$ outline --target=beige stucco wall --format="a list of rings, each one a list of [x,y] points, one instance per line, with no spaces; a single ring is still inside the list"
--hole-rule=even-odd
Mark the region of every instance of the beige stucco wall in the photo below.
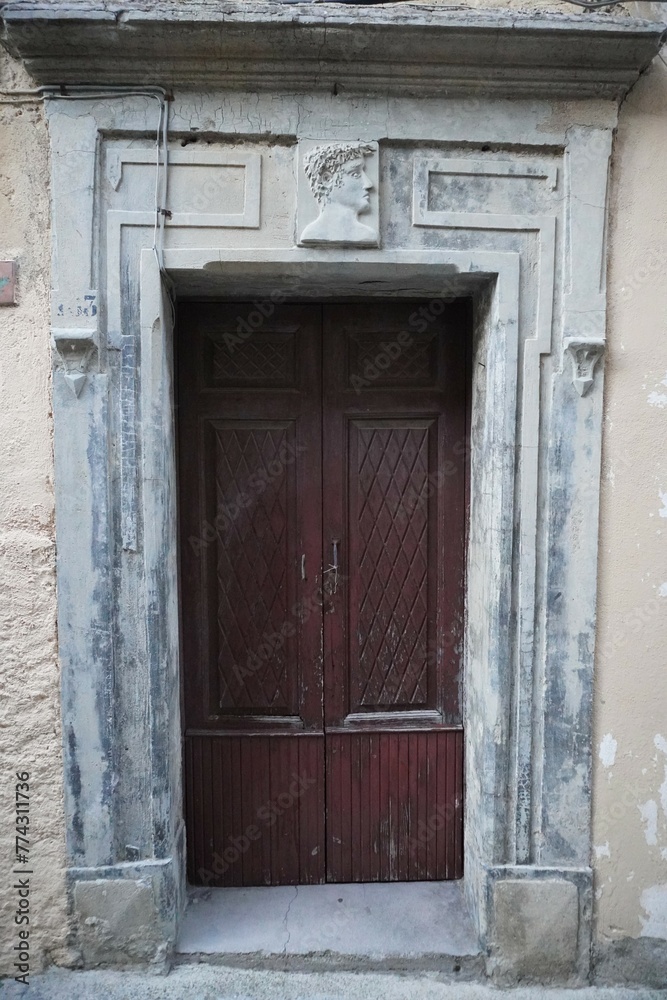
[[[667,937],[667,298],[664,289],[667,266],[667,69],[658,60],[623,106],[614,159],[610,237],[609,349],[607,353],[598,643],[595,712],[594,826],[597,935],[602,940],[645,934]],[[48,299],[49,281],[48,135],[39,104],[0,105],[0,259],[17,258],[19,265],[19,306],[0,309],[0,739],[3,822],[0,826],[0,974],[11,973],[13,902],[10,862],[14,840],[10,822],[14,771],[27,768],[32,773],[33,927],[34,970],[45,960],[65,961],[66,915],[54,561],[52,434],[49,391]],[[0,89],[30,85],[13,64],[0,54]]]
[[[594,856],[596,869],[597,933],[601,940],[643,935],[667,938],[667,292],[667,67],[658,59],[626,100],[621,112],[613,162],[610,233],[608,350],[605,372],[604,470],[601,509],[599,604],[595,712],[596,760],[594,787]]]
[[[19,305],[0,308],[0,817],[0,974],[12,973],[12,948],[16,942],[14,916],[17,894],[11,888],[17,879],[11,874],[14,849],[13,805],[16,770],[28,770],[31,775],[31,936],[32,968],[36,971],[49,956],[60,957],[66,926],[62,760],[60,748],[59,683],[56,650],[56,617],[54,508],[49,336],[49,165],[47,128],[40,105],[0,103],[0,259],[16,259],[19,267]],[[0,89],[15,88],[31,84],[0,54]]]

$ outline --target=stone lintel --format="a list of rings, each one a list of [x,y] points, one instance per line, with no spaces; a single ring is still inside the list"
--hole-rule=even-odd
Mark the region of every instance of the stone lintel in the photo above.
[[[435,6],[349,6],[323,3],[200,3],[193,0],[162,0],[133,10],[128,4],[74,1],[65,6],[39,0],[20,0],[3,11],[5,45],[13,55],[23,60],[37,82],[44,85],[121,85],[239,89],[291,89],[298,87],[342,93],[391,93],[446,96],[469,95],[622,99],[657,53],[665,35],[665,25],[655,22],[580,13],[538,14],[500,10],[450,10]]]

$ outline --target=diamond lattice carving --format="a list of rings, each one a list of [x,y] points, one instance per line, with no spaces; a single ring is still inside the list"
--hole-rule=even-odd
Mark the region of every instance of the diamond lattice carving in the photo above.
[[[401,344],[391,335],[379,333],[360,335],[350,339],[350,350],[355,351],[350,368],[350,376],[370,378],[371,384],[379,387],[383,385],[423,386],[432,384],[435,378],[435,356],[436,334],[417,335],[413,333],[409,344]]]
[[[359,469],[358,474],[359,508],[358,530],[360,591],[362,595],[358,616],[358,669],[352,672],[357,675],[358,704],[367,708],[425,704],[427,699],[428,502],[415,505],[414,496],[424,496],[428,477],[428,427],[358,428]]]
[[[280,630],[289,619],[286,575],[288,526],[288,468],[284,460],[286,452],[286,428],[218,428],[215,445],[216,496],[219,529],[217,554],[219,656],[218,661],[218,684],[210,686],[212,691],[219,690],[219,707],[230,710],[291,712],[293,708],[287,669],[287,643]]]
[[[221,339],[214,340],[213,363],[213,381],[216,386],[232,385],[237,386],[289,386],[295,383],[295,334],[268,334],[255,333],[250,337],[234,334],[229,334]]]

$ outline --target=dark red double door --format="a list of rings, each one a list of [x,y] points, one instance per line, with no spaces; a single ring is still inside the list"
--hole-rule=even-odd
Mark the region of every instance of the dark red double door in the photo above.
[[[466,303],[453,303],[438,317],[431,305],[413,302],[275,305],[261,304],[185,304],[179,315],[178,381],[185,783],[189,882],[199,885],[253,885],[460,878],[462,872],[463,739],[459,687],[462,625],[466,483]]]

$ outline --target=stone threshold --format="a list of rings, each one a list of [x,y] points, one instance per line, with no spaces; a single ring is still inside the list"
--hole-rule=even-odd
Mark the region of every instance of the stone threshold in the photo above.
[[[324,968],[430,969],[471,975],[479,972],[481,960],[479,945],[464,900],[461,882],[415,882],[242,888],[192,889],[176,949],[178,962],[201,961],[259,968],[319,969]]]

